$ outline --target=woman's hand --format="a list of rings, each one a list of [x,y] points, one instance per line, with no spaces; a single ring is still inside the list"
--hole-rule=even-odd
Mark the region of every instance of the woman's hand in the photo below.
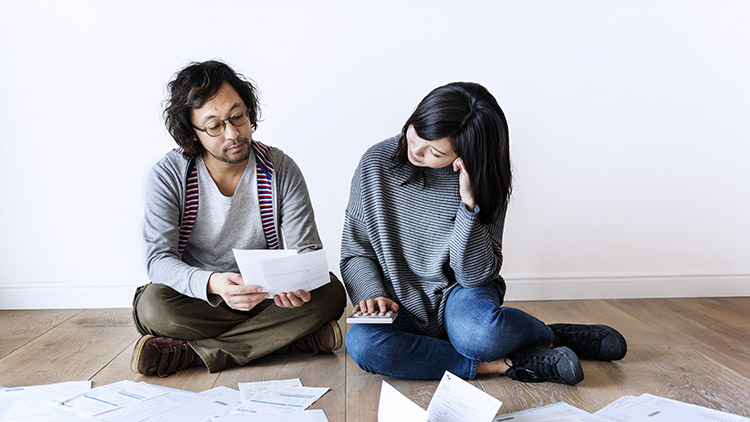
[[[468,211],[474,212],[476,204],[473,193],[471,182],[467,171],[461,158],[458,158],[452,163],[454,172],[456,171],[460,171],[459,179],[460,187],[460,194],[462,202],[464,203]]]
[[[362,312],[367,314],[372,313],[384,313],[389,310],[395,312],[399,310],[399,305],[390,299],[382,296],[360,301],[360,303],[353,308],[353,313]]]

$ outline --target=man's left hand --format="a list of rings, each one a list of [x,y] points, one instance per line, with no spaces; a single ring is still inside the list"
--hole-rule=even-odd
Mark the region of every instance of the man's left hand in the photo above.
[[[279,307],[286,308],[292,308],[299,307],[303,305],[311,300],[311,293],[303,290],[298,290],[294,293],[290,292],[284,292],[280,294],[274,295],[273,299],[275,304]]]

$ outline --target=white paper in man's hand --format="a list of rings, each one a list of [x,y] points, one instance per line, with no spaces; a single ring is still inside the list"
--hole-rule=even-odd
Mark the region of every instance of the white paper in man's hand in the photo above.
[[[271,296],[285,292],[294,292],[298,290],[310,291],[324,285],[330,281],[325,250],[320,250],[299,254],[292,250],[244,250],[232,249],[241,274],[246,285],[258,285]]]
[[[265,277],[259,263],[264,260],[274,259],[293,256],[297,255],[296,251],[283,249],[275,250],[268,249],[254,250],[247,250],[233,249],[234,256],[243,279],[245,285],[257,285],[263,287],[264,291],[268,291],[268,286],[266,282]]]

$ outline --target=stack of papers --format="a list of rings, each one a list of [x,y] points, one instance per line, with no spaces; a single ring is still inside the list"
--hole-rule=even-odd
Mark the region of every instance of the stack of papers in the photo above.
[[[735,415],[648,394],[643,394],[639,396],[624,396],[593,414],[587,412],[565,403],[559,403],[509,414],[500,415],[495,418],[493,422],[750,422],[750,418]]]
[[[91,390],[91,381],[81,381],[79,382],[66,382],[49,385],[34,386],[11,388],[0,388],[0,421],[22,421],[26,422],[66,420],[56,418],[57,414],[68,418],[68,412],[55,409],[52,404],[54,400],[58,400]]]
[[[624,396],[602,409],[592,414],[565,403],[559,403],[509,414],[496,415],[503,403],[447,371],[443,377],[427,409],[423,409],[383,380],[378,409],[378,422],[559,422],[750,422],[750,418],[739,416],[673,400],[646,394],[639,396]]]
[[[648,394],[643,394],[639,396],[624,396],[588,417],[581,420],[585,422],[662,422],[672,421],[689,422],[750,422],[750,418],[743,417],[702,407]]]
[[[326,392],[328,388],[313,388],[303,387],[299,379],[243,384],[244,399],[239,391],[224,387],[219,387],[199,393],[163,387],[142,382],[122,381],[91,389],[91,381],[58,383],[49,385],[0,389],[0,422],[60,422],[79,421],[102,422],[136,422],[235,421],[278,421],[328,422],[323,410],[304,410]]]
[[[256,414],[293,412],[294,417],[298,416],[297,412],[305,409],[327,392],[329,388],[303,387],[299,379],[291,379],[287,380],[258,382],[250,383],[239,383],[240,394],[243,402],[231,413],[236,414]]]
[[[495,418],[493,422],[579,422],[585,417],[590,415],[589,413],[563,402],[559,402],[554,404],[509,414],[500,415]]]
[[[329,422],[323,410],[305,410],[326,392],[328,388],[304,387],[299,379],[239,383],[239,391],[224,387],[219,387],[199,393],[190,392],[141,382],[123,381],[91,389],[91,381],[68,382],[46,385],[10,388],[0,388],[0,422],[168,422],[172,421],[233,422],[237,421],[274,422]],[[386,382],[382,381],[377,422],[632,422],[750,422],[748,418],[648,394],[622,397],[592,414],[565,403],[559,403],[509,414],[497,415],[502,402],[446,371],[426,411]]]

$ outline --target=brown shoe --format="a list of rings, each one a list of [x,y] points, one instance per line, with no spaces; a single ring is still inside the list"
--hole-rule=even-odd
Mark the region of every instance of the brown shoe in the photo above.
[[[297,340],[290,345],[289,350],[306,353],[310,353],[315,355],[321,352],[332,352],[341,348],[343,344],[343,338],[339,324],[336,320],[330,320],[314,332],[303,337]]]
[[[164,337],[157,337],[150,335],[144,335],[137,342],[134,349],[131,361],[131,371],[137,374],[150,375],[156,374],[160,377],[164,377],[191,366],[195,360],[196,354],[186,340],[180,340]]]

